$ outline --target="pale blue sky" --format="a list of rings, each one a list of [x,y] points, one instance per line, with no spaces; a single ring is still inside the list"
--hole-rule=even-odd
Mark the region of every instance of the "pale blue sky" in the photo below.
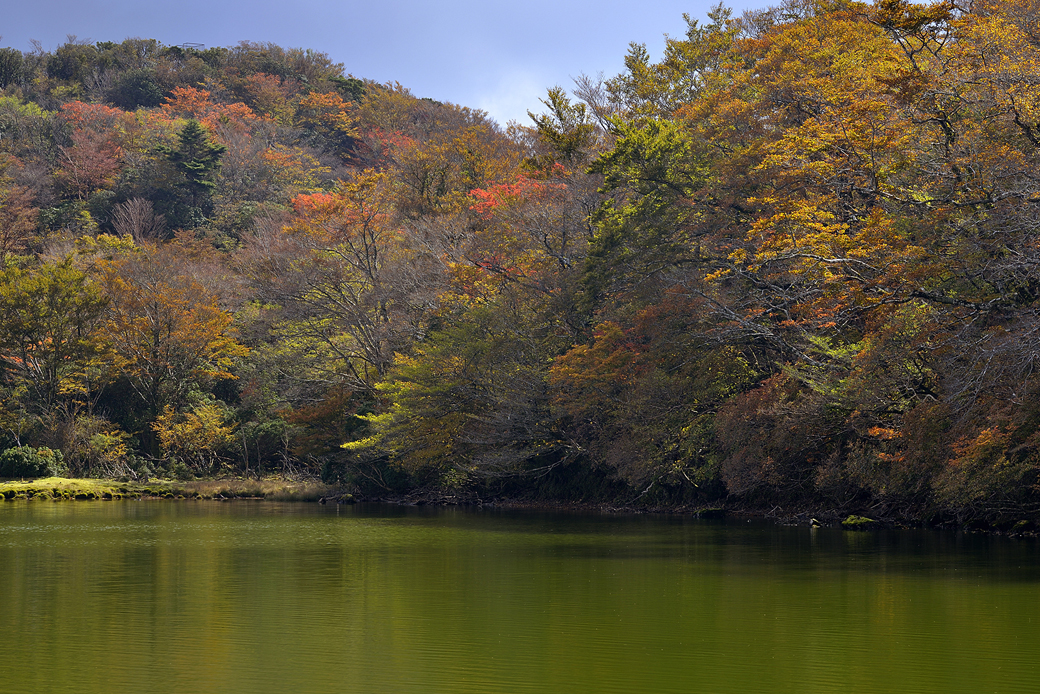
[[[572,78],[582,73],[613,75],[621,71],[629,41],[646,43],[654,58],[660,56],[666,33],[677,37],[685,31],[684,12],[702,21],[713,0],[629,2],[618,0],[530,0],[522,4],[496,4],[466,0],[439,3],[404,0],[372,2],[313,0],[256,0],[183,0],[179,2],[136,0],[7,0],[0,24],[0,45],[30,51],[30,39],[37,39],[51,52],[70,34],[94,41],[120,41],[128,37],[154,38],[165,44],[202,43],[208,47],[233,45],[242,40],[273,42],[286,47],[310,48],[326,52],[350,74],[383,82],[398,81],[416,95],[483,109],[502,123],[514,118],[527,122],[526,110],[540,111],[539,100],[552,85],[572,88]],[[767,2],[733,2],[735,14],[746,8],[764,6]]]

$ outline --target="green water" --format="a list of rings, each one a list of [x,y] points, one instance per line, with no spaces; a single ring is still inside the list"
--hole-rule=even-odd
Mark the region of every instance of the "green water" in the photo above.
[[[868,534],[691,519],[303,504],[138,501],[134,502],[0,503],[0,692],[298,693],[321,692],[763,692],[776,693],[942,692],[1039,692],[1040,683],[1040,548],[1035,541],[914,531]]]

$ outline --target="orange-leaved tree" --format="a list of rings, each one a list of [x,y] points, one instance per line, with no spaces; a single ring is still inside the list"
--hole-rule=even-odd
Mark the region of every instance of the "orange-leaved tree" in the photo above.
[[[121,372],[146,409],[145,420],[154,421],[167,406],[181,407],[191,389],[206,389],[217,380],[233,378],[231,370],[236,360],[248,351],[235,339],[231,314],[220,305],[217,294],[193,275],[180,243],[143,245],[138,251],[98,262],[98,280],[109,300],[103,331],[121,361]]]

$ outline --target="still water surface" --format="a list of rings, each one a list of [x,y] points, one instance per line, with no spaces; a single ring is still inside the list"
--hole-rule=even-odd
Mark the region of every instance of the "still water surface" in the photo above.
[[[64,503],[10,502],[0,505],[0,692],[299,693],[338,691],[370,693],[666,692],[743,693],[1040,692],[1040,549],[1036,541],[918,531],[873,534],[675,518],[308,504],[128,501]]]

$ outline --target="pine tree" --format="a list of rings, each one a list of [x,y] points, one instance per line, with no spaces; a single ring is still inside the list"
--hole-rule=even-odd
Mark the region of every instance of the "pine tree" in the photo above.
[[[176,150],[169,151],[168,158],[184,176],[184,180],[180,185],[187,193],[186,203],[191,207],[200,209],[204,214],[212,208],[211,197],[216,186],[215,179],[220,167],[220,161],[227,148],[210,140],[207,131],[198,121],[190,119],[179,134],[179,144]]]

